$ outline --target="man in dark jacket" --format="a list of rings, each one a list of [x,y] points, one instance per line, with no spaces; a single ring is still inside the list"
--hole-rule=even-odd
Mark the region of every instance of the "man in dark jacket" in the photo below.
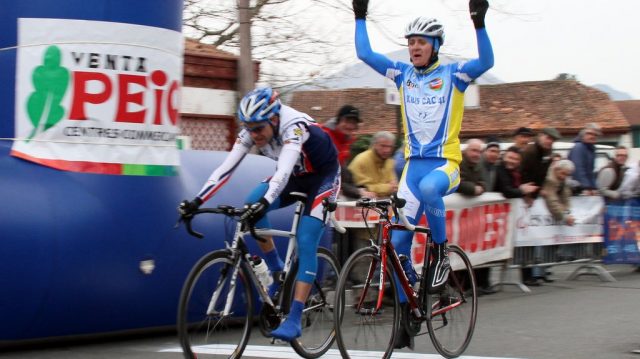
[[[532,193],[538,190],[539,187],[532,182],[524,183],[522,181],[522,175],[520,167],[522,157],[520,151],[515,145],[506,150],[503,156],[502,161],[497,167],[495,191],[502,193],[507,198],[521,198],[528,194]]]
[[[532,202],[538,196],[540,189],[544,183],[551,161],[552,150],[553,142],[561,138],[560,133],[554,128],[549,127],[542,130],[538,135],[535,142],[526,146],[522,157],[522,183],[533,183],[538,189],[524,196],[525,202]],[[539,285],[537,279],[532,276],[532,268],[522,268],[522,276],[523,282],[527,285]],[[544,277],[543,280],[550,281]]]
[[[594,170],[595,160],[595,144],[598,138],[601,134],[600,127],[594,123],[590,123],[581,131],[574,141],[575,145],[570,151],[568,157],[575,165],[575,171],[573,175],[573,179],[579,182],[582,194],[587,195],[597,195],[597,188]]]
[[[544,128],[538,135],[536,141],[527,145],[522,154],[522,182],[527,183],[532,182],[540,188],[543,184],[547,174],[551,161],[552,147],[554,142],[562,137],[555,128]],[[538,190],[528,195],[533,198],[537,198]]]
[[[460,165],[460,178],[461,180],[457,192],[469,196],[478,196],[485,192],[485,185],[482,174],[482,168],[480,162],[484,143],[478,139],[470,139],[466,141],[466,148],[462,153],[463,159]]]
[[[499,162],[500,154],[500,144],[497,139],[489,138],[482,154],[481,162],[482,173],[483,179],[485,186],[486,191],[494,191],[495,184],[496,180],[496,170]]]

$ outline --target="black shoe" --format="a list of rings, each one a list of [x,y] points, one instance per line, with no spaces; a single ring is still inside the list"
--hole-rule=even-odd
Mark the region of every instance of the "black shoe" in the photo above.
[[[414,349],[414,338],[407,333],[404,327],[403,323],[400,323],[395,339],[394,344],[394,349],[401,349],[407,347],[412,350]]]
[[[540,280],[546,283],[552,283],[556,280],[551,279],[546,276],[541,276],[543,277],[537,277],[534,279],[539,280]]]
[[[429,268],[428,275],[428,291],[433,294],[439,292],[447,282],[450,270],[451,269],[448,254],[447,241],[441,244],[434,244],[434,249],[433,260]]]
[[[527,279],[523,280],[523,284],[525,284],[527,286],[540,286],[540,283],[534,278],[529,278],[531,279]]]

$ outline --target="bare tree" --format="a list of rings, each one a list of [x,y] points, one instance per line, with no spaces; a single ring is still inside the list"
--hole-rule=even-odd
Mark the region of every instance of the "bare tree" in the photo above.
[[[352,59],[352,54],[335,50],[345,46],[353,40],[347,27],[339,31],[325,25],[328,21],[340,16],[351,17],[350,1],[339,0],[250,0],[252,55],[254,59],[261,62],[261,73],[260,82],[266,82],[275,87],[309,81],[323,74],[331,67]],[[238,54],[239,40],[238,6],[234,0],[185,0],[184,6],[183,19],[185,33],[189,36],[227,51]]]

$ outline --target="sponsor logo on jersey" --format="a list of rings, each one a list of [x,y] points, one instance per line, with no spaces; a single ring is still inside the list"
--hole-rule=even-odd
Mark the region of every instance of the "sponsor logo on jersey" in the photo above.
[[[297,136],[302,136],[303,132],[301,128],[295,128],[293,131],[293,133]]]
[[[412,80],[410,79],[407,80],[407,85],[406,85],[408,89],[411,89],[418,88],[418,85],[414,82],[410,81]]]
[[[435,79],[430,81],[429,84],[429,88],[433,90],[439,90],[441,89],[443,84],[443,80],[441,78],[437,78]]]

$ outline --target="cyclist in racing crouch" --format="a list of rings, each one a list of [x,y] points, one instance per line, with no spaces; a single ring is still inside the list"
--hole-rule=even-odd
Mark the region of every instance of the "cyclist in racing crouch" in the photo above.
[[[492,67],[494,62],[492,47],[485,29],[484,18],[490,4],[485,0],[469,0],[470,14],[475,27],[479,57],[468,61],[444,65],[439,62],[438,53],[444,42],[444,27],[436,18],[418,17],[407,25],[405,31],[411,64],[393,61],[373,51],[368,38],[366,23],[368,0],[353,0],[353,9],[356,20],[355,43],[358,57],[380,74],[393,80],[400,91],[402,119],[405,139],[404,157],[407,159],[399,185],[398,196],[407,200],[404,212],[414,225],[425,212],[435,242],[434,259],[428,271],[428,282],[432,292],[436,292],[446,283],[450,269],[447,250],[444,196],[454,192],[460,183],[459,168],[461,157],[459,136],[464,108],[463,99],[464,93],[470,82]],[[392,242],[398,254],[410,255],[413,233],[406,231],[396,231],[392,237]],[[396,347],[412,346],[411,338],[402,330],[396,340]],[[408,301],[401,290],[401,303]]]
[[[191,201],[183,201],[178,209],[186,217],[209,199],[223,186],[254,144],[261,154],[277,161],[275,173],[256,187],[247,200],[249,211],[244,215],[255,223],[257,228],[271,228],[266,213],[296,202],[288,193],[295,191],[306,193],[308,197],[297,233],[297,246],[299,263],[294,298],[288,317],[280,326],[271,332],[272,337],[289,341],[301,336],[301,314],[316,274],[317,262],[316,254],[319,240],[323,233],[325,225],[322,202],[324,198],[335,200],[340,184],[340,173],[337,152],[329,136],[307,115],[281,104],[277,92],[268,87],[255,89],[244,96],[239,105],[237,115],[243,126],[231,151],[220,166],[215,169],[197,196]],[[266,263],[272,273],[282,271],[284,265],[275,248],[272,238],[267,238],[267,243],[257,242],[264,254]],[[279,284],[276,277],[269,290],[271,296]]]

